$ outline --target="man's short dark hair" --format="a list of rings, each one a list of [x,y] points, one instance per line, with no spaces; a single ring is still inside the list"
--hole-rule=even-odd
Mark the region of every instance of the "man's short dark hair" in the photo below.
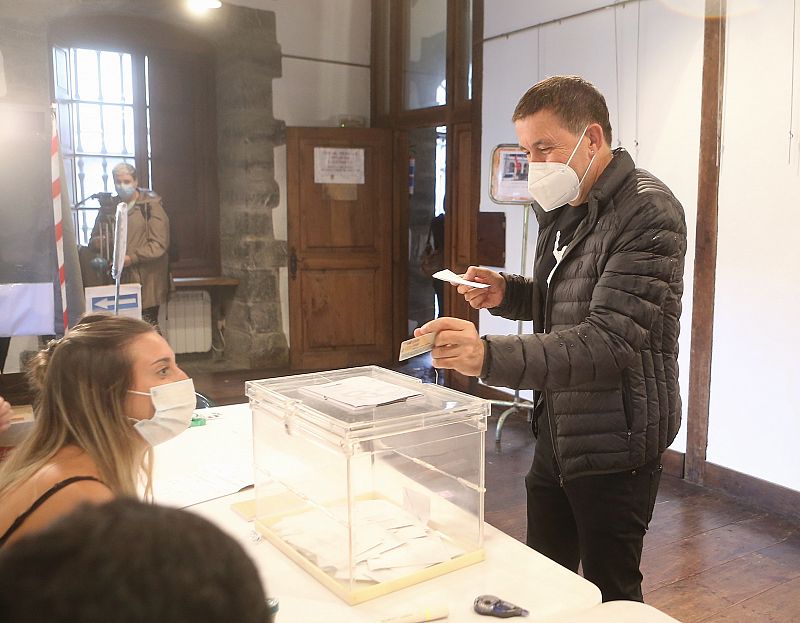
[[[512,123],[543,110],[549,110],[560,119],[565,129],[576,135],[580,135],[587,126],[597,122],[602,128],[606,142],[610,145],[612,141],[612,133],[607,105],[603,96],[595,86],[579,76],[553,76],[539,82],[530,88],[519,101],[512,116]]]
[[[264,623],[269,620],[264,591],[254,564],[239,544],[208,521],[189,512],[146,504],[130,499],[120,499],[101,506],[84,506],[45,530],[22,539],[0,551],[0,619],[7,623],[70,623],[106,622],[137,623],[167,621],[172,623],[225,622]]]

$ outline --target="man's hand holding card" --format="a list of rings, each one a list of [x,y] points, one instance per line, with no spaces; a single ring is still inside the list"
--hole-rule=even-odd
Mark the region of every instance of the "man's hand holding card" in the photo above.
[[[427,334],[412,338],[401,343],[399,361],[403,361],[412,357],[414,357],[432,350],[437,333],[427,333]]]
[[[414,335],[418,338],[434,335],[432,355],[432,363],[435,368],[452,369],[469,376],[479,376],[482,370],[484,357],[484,344],[477,332],[475,326],[469,321],[455,318],[443,317],[429,322],[414,331]]]
[[[437,368],[452,369],[469,376],[479,376],[483,367],[485,345],[472,322],[456,318],[444,317],[429,322],[414,331],[415,337],[402,343],[399,357],[400,361],[431,351],[433,367]],[[505,293],[506,284],[505,279],[501,274],[486,268],[470,266],[462,276],[446,269],[435,273],[432,277],[449,282],[458,287],[458,291],[474,309],[497,307],[502,303]]]

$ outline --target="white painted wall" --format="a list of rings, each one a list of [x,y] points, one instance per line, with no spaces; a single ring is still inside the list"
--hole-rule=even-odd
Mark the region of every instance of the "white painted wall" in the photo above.
[[[336,126],[340,116],[361,116],[369,124],[370,112],[370,68],[371,0],[231,0],[232,4],[275,12],[277,37],[283,56],[282,77],[273,82],[273,113],[275,118],[284,121],[287,126]],[[275,178],[280,188],[280,203],[273,211],[273,223],[275,239],[287,240],[286,171],[286,147],[275,148]],[[280,272],[280,289],[283,330],[289,340],[288,271],[283,267]]]
[[[793,2],[784,0],[761,3],[760,9],[729,19],[726,61],[724,121],[719,204],[719,227],[708,455],[708,461],[800,491],[800,460],[796,449],[800,433],[800,326],[796,317],[800,306],[800,245],[797,241],[800,224],[800,79]]]
[[[277,37],[284,55],[297,56],[369,65],[370,55],[371,0],[285,0],[224,0],[228,3],[272,12],[276,14]]]
[[[562,0],[537,0],[533,3],[529,0],[490,0],[484,3],[484,38],[489,38],[507,33],[536,24],[540,24],[572,15],[577,15],[583,12],[613,4],[613,0],[570,0],[566,3]]]
[[[671,9],[662,2],[644,0],[614,7],[612,1],[583,0],[566,3],[550,0],[532,3],[521,0],[495,0],[485,3],[485,36],[484,61],[481,211],[505,211],[507,216],[506,265],[502,270],[519,273],[521,255],[522,207],[495,205],[488,197],[488,183],[491,151],[495,145],[504,142],[517,143],[510,117],[519,98],[536,81],[555,74],[579,74],[591,81],[605,94],[614,135],[612,147],[622,146],[629,150],[637,163],[665,181],[681,201],[686,212],[690,251],[686,259],[684,308],[681,341],[681,389],[685,404],[688,391],[689,345],[691,318],[691,295],[698,161],[703,28],[702,20]],[[516,323],[493,317],[483,310],[480,315],[481,334],[506,334],[516,332]],[[530,274],[537,230],[534,218],[529,234],[527,274]],[[685,450],[685,407],[683,427],[672,448]],[[501,34],[559,19],[506,37]]]
[[[708,461],[800,491],[800,465],[792,444],[800,435],[800,362],[800,329],[793,312],[800,308],[800,281],[794,273],[800,265],[800,248],[793,235],[800,230],[800,86],[800,46],[793,44],[793,3],[788,1],[741,0],[729,22],[719,223],[715,323]],[[685,206],[689,234],[680,356],[682,395],[687,402],[700,111],[703,23],[689,0],[642,0],[571,18],[577,14],[614,4],[611,0],[490,0],[485,3],[482,197],[481,210],[507,212],[507,264],[501,269],[519,273],[522,208],[497,206],[488,197],[489,157],[494,144],[517,141],[509,118],[520,95],[537,80],[558,73],[579,73],[598,85],[607,97],[615,134],[614,145],[626,146],[638,164],[665,180]],[[290,125],[335,125],[338,114],[369,116],[369,0],[233,0],[237,4],[276,11],[279,42],[285,55],[308,57],[318,60],[284,59],[282,78],[275,81],[275,116]],[[273,212],[276,238],[286,239],[285,148],[276,149],[276,176],[282,191],[281,205]],[[481,333],[513,333],[517,324],[480,313]],[[288,336],[288,283],[284,270],[281,281],[284,328]],[[563,20],[505,37],[504,33],[558,19]],[[537,229],[534,222],[530,229],[528,273]],[[685,450],[685,409],[684,426],[672,448]]]

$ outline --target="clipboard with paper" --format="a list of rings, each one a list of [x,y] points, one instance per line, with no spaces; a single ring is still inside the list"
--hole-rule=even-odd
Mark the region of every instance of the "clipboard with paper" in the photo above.
[[[115,218],[114,237],[114,248],[112,268],[112,277],[115,282],[115,289],[114,308],[115,316],[119,314],[120,285],[122,272],[124,268],[124,262],[127,250],[127,211],[128,207],[126,203],[121,202],[117,205]]]

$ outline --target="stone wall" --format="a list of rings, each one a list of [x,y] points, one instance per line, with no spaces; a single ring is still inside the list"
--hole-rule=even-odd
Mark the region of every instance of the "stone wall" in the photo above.
[[[179,3],[155,0],[0,0],[0,48],[4,56],[8,92],[0,103],[47,108],[49,104],[51,83],[47,34],[50,23],[60,18],[94,14],[115,15],[121,18],[144,17],[164,22],[194,33],[213,43],[216,56],[217,113],[220,204],[221,262],[222,276],[238,278],[241,282],[228,306],[226,359],[229,367],[282,367],[288,365],[287,339],[282,329],[278,269],[286,264],[286,243],[275,239],[272,229],[272,210],[278,203],[278,187],[274,178],[273,149],[284,142],[284,123],[273,118],[272,80],[281,76],[281,50],[277,42],[274,13],[227,5],[196,20],[188,17]],[[49,169],[43,170],[42,188],[49,188]]]
[[[285,126],[272,117],[272,79],[280,76],[281,58],[276,39],[274,13],[242,8],[230,8],[227,12],[227,25],[218,35],[216,79],[217,85],[219,175],[221,202],[221,253],[223,274],[241,280],[228,315],[227,340],[230,351],[236,355],[244,354],[250,367],[269,367],[288,366],[288,345],[282,329],[279,287],[279,268],[286,265],[286,243],[274,238],[272,211],[279,203],[279,189],[274,177],[274,147],[284,143]]]

